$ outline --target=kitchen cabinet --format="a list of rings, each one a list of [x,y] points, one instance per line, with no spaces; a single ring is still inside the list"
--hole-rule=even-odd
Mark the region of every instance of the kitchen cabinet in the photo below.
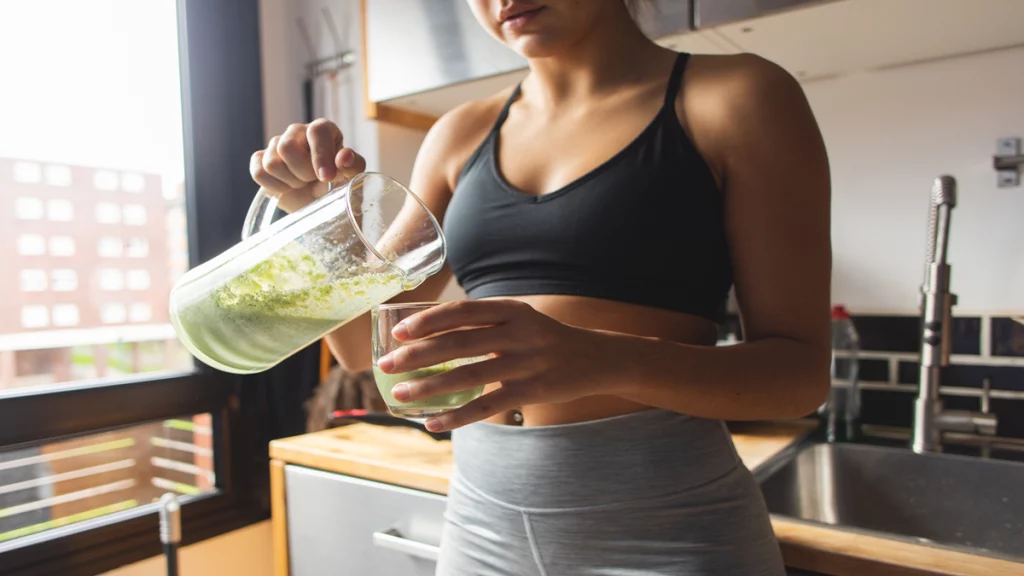
[[[786,10],[744,20],[705,26],[698,21],[698,29],[713,35],[736,51],[754,53],[775,62],[803,81],[908,65],[919,62],[1024,44],[1024,2],[1017,0],[986,0],[982,2],[966,2],[962,0],[834,0],[823,2],[779,0],[742,0],[767,5],[793,4]],[[707,4],[732,5],[732,1],[706,0]],[[699,8],[705,0],[697,0]]]
[[[833,0],[693,0],[694,20],[694,28],[702,29],[739,21],[746,20],[785,10]]]
[[[497,42],[479,25],[468,4],[463,0],[366,0],[364,12],[365,48],[368,99],[372,102],[381,102],[412,94],[522,69],[526,66],[525,60],[513,51]]]
[[[327,574],[362,576],[434,576],[446,498],[439,495],[295,465],[285,465],[284,469],[287,527],[291,576],[320,576]]]
[[[962,0],[691,0],[654,0],[638,17],[645,31],[660,44],[680,51],[707,54],[753,53],[774,61],[802,81],[895,67],[1024,44],[1024,0],[985,0],[979,3]],[[425,127],[445,112],[467,101],[486,97],[521,80],[526,74],[525,61],[490,37],[477,25],[465,2],[430,2],[430,10],[425,10],[425,0],[366,0],[368,89],[369,109],[400,110],[415,114]]]

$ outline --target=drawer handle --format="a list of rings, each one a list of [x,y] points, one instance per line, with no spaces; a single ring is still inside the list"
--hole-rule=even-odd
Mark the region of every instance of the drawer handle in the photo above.
[[[373,535],[373,542],[376,546],[396,551],[411,556],[434,562],[438,562],[440,547],[419,542],[405,538],[398,529],[392,528],[382,532],[375,532]]]

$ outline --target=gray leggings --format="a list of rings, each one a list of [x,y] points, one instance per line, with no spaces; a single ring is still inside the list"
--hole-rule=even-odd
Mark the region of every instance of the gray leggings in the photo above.
[[[737,457],[725,424],[655,409],[601,420],[560,426],[519,427],[480,423],[455,431],[453,439],[455,469],[450,488],[437,576],[708,576],[712,575],[783,576],[785,571],[763,499],[753,477]]]

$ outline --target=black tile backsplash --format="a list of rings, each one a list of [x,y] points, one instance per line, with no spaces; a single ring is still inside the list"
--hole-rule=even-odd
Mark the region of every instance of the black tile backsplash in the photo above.
[[[860,381],[881,382],[889,382],[888,360],[878,359],[859,359],[858,364],[858,378]]]
[[[998,415],[998,420],[997,435],[1004,437],[1024,438],[1024,400],[1000,399],[996,398],[990,401],[990,411]]]
[[[919,375],[920,366],[919,362],[903,361],[899,361],[897,371],[897,383],[902,384],[918,384],[920,379],[920,373]]]
[[[898,390],[861,390],[861,423],[880,425],[904,427],[909,427],[912,421],[913,405],[915,394]]]
[[[952,322],[951,339],[951,352],[955,354],[976,355],[981,354],[981,318],[977,317],[954,317]]]
[[[943,408],[949,410],[954,410],[977,411],[981,409],[979,397],[959,396],[943,396]]]
[[[915,352],[920,350],[920,319],[916,316],[889,316],[853,315],[853,322],[861,341],[861,349],[866,351]]]
[[[991,319],[991,341],[992,355],[999,356],[1024,357],[1024,324],[1008,317],[996,317]]]
[[[862,390],[861,423],[909,428],[913,422],[913,406],[917,393],[899,390]],[[998,416],[997,436],[1024,438],[1024,400],[1002,399],[991,399],[990,411]],[[942,397],[944,408],[951,409],[976,411],[980,409],[980,403],[978,397],[951,396],[946,395]]]
[[[991,378],[991,389],[1024,391],[1024,367],[1014,366],[998,366],[953,364],[944,368],[942,374],[942,386],[949,386],[981,388],[984,378]],[[920,375],[918,362],[900,361],[898,368],[898,383],[918,385]]]
[[[989,378],[992,389],[1024,391],[1024,367],[1008,366],[984,366],[953,364],[944,368],[942,377],[945,385],[982,388],[984,378]]]
[[[853,321],[861,340],[861,349],[869,351],[902,352],[914,353],[920,351],[921,339],[920,316],[897,316],[853,315]],[[980,335],[981,331],[981,317],[955,317],[952,324],[951,339],[952,353],[976,355],[981,353]]]

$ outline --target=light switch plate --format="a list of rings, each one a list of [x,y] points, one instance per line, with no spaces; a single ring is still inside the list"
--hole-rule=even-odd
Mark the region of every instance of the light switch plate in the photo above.
[[[1021,146],[1022,142],[1021,138],[1002,138],[997,141],[997,149],[996,158],[1017,156],[1021,154]],[[1007,187],[1017,187],[1021,185],[1020,166],[1015,169],[997,170],[998,187],[1002,188]]]

